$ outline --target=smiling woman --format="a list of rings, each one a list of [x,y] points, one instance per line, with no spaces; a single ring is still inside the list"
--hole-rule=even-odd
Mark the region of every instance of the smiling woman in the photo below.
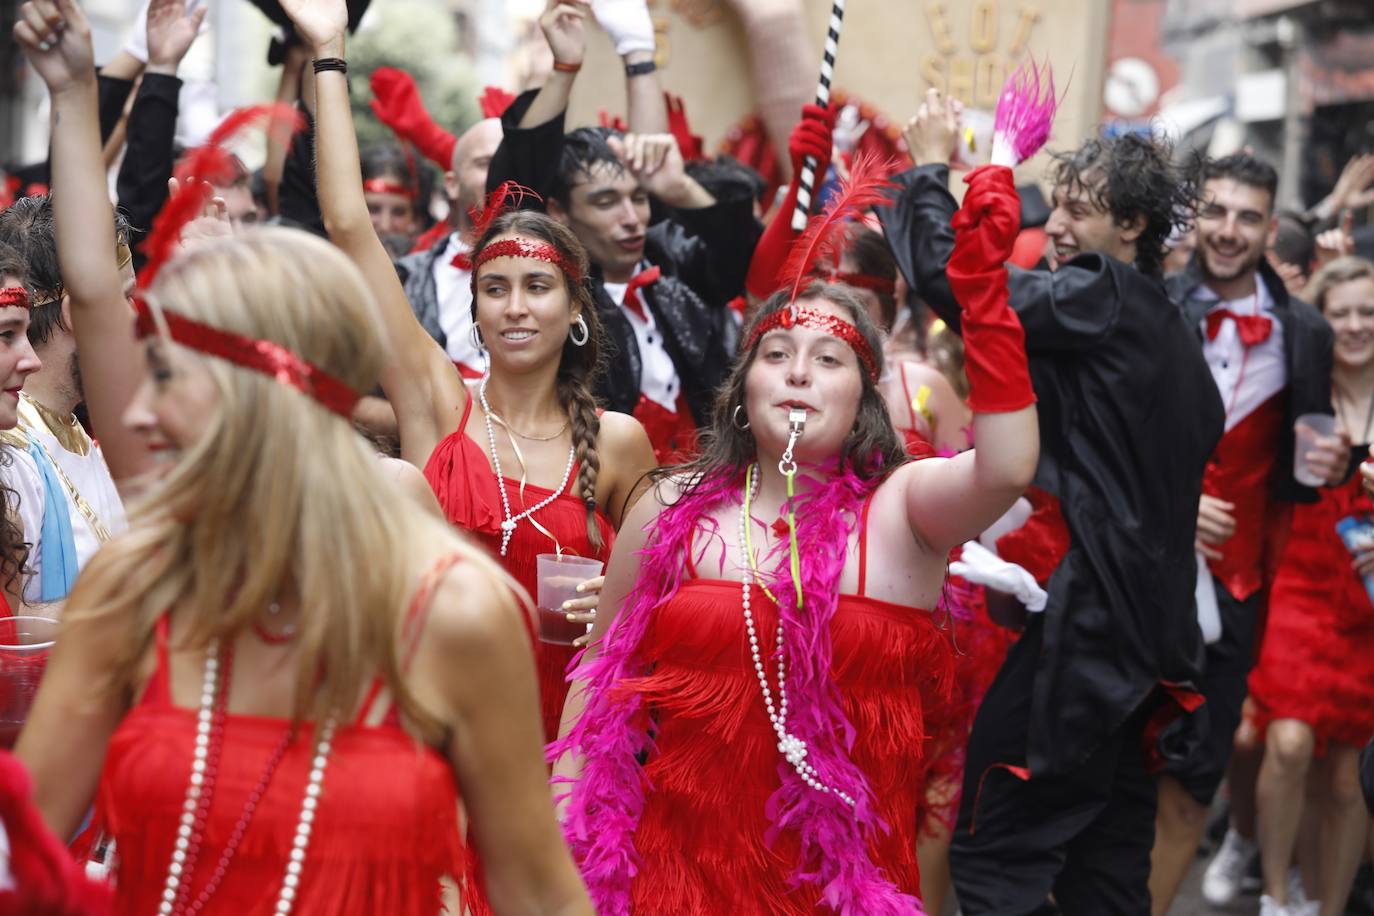
[[[627,415],[599,412],[590,392],[600,364],[600,330],[586,281],[589,272],[586,252],[569,231],[541,213],[514,212],[497,218],[490,211],[472,252],[474,344],[488,354],[489,372],[471,392],[446,354],[420,326],[372,223],[358,176],[358,155],[345,75],[336,69],[316,74],[319,195],[329,238],[359,266],[377,303],[390,344],[381,382],[397,413],[402,458],[423,469],[450,523],[484,542],[509,573],[530,593],[536,592],[538,554],[553,553],[605,559],[626,511],[655,462],[644,428]],[[535,648],[546,737],[554,737],[567,686],[565,671],[576,648],[540,641]],[[313,7],[302,11],[297,27],[319,58],[342,57],[342,34]],[[565,624],[590,623],[598,602],[600,577],[584,582],[577,598],[549,612],[566,614]],[[325,0],[325,9],[342,8],[342,0]]]

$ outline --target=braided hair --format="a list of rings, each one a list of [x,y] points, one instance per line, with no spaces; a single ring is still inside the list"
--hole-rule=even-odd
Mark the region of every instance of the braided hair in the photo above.
[[[588,279],[577,281],[563,274],[571,305],[581,305],[580,314],[588,331],[586,344],[579,346],[569,337],[564,343],[555,383],[559,403],[568,414],[578,470],[577,490],[585,504],[588,540],[597,554],[603,549],[604,543],[596,517],[596,487],[601,464],[597,444],[600,429],[600,417],[592,386],[604,368],[601,344],[603,331]],[[471,253],[475,264],[488,244],[505,236],[519,236],[550,244],[577,267],[584,279],[589,275],[589,260],[585,250],[571,230],[541,212],[530,210],[512,210],[493,219],[480,236]],[[472,305],[473,322],[477,320],[477,302],[475,294]]]

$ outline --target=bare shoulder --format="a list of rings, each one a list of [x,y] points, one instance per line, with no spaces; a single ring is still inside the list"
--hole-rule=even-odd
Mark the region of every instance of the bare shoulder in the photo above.
[[[617,450],[635,447],[642,443],[648,445],[649,441],[646,431],[640,422],[630,415],[612,411],[604,411],[600,417],[600,430],[598,438],[598,445],[604,451],[613,449]]]
[[[425,627],[425,641],[444,657],[476,660],[514,647],[526,651],[528,644],[527,630],[523,618],[526,612],[514,582],[490,560],[474,553],[465,556],[446,571],[437,584],[430,600],[430,608]]]
[[[432,489],[421,471],[410,462],[385,456],[379,456],[379,468],[381,473],[410,497],[427,510],[442,517],[442,513]]]

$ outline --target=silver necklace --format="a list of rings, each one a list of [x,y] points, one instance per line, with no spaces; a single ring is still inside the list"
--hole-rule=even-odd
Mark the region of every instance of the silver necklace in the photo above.
[[[499,555],[506,556],[509,542],[518,523],[522,520],[531,516],[558,499],[569,484],[576,458],[576,445],[570,446],[568,458],[562,481],[549,497],[532,507],[512,517],[505,483],[505,479],[498,454],[491,412],[486,394],[488,377],[484,377],[479,388],[479,399],[483,410],[492,463],[497,480],[502,503],[504,519],[501,523],[502,539]]]

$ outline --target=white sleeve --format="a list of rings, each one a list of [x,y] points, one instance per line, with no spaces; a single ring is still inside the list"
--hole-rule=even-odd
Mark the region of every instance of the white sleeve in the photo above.
[[[11,507],[23,530],[23,539],[31,545],[26,565],[29,573],[25,580],[23,592],[26,601],[37,600],[41,580],[39,575],[40,569],[42,520],[44,516],[46,492],[34,459],[28,452],[11,446],[4,446],[6,460],[0,461],[0,479],[18,495],[18,507]]]

